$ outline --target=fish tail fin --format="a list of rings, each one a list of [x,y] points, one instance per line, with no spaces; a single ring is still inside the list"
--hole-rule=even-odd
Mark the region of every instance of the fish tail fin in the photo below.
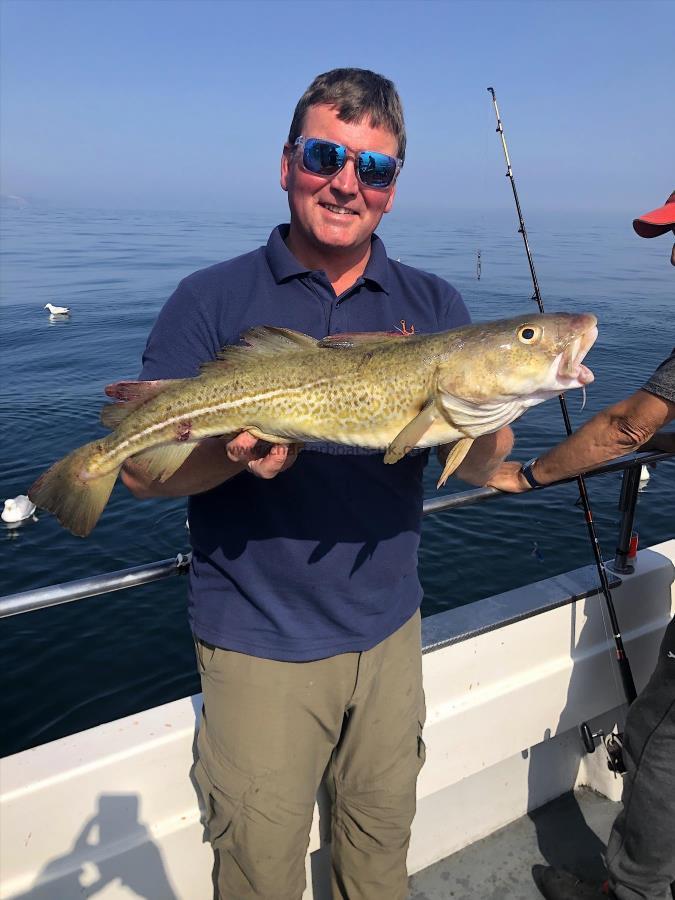
[[[100,441],[95,441],[82,446],[54,464],[38,478],[28,491],[29,499],[39,507],[52,512],[63,526],[76,535],[85,537],[93,530],[108,500],[121,466],[102,474],[91,475],[92,464],[100,453]]]

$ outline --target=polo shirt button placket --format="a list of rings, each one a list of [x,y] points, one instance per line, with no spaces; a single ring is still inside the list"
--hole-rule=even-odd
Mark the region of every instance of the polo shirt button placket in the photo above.
[[[317,272],[310,272],[303,280],[315,296],[321,305],[324,316],[325,330],[325,334],[329,333],[331,309],[333,305],[332,300],[328,293],[325,280],[321,273]]]

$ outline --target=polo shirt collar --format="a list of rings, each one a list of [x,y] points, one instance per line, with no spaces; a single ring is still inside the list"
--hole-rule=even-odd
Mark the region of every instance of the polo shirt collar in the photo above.
[[[290,227],[287,223],[276,227],[271,233],[266,246],[265,252],[267,261],[275,281],[279,283],[312,271],[301,265],[288,248],[285,242]]]
[[[265,251],[267,261],[275,281],[279,283],[312,271],[298,261],[288,248],[285,242],[290,226],[285,223],[276,227],[272,232],[268,240]],[[371,253],[363,276],[364,280],[372,282],[385,292],[389,294],[389,271],[387,254],[383,243],[377,235],[373,235],[371,241]]]
[[[378,236],[374,234],[371,240],[371,252],[363,277],[364,279],[372,282],[387,294],[389,293],[389,262],[384,244]]]

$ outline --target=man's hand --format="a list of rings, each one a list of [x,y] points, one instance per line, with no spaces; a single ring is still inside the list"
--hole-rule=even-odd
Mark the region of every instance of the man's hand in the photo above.
[[[513,461],[502,462],[498,469],[490,478],[487,483],[487,486],[492,487],[504,492],[515,493],[525,492],[531,490],[530,486],[520,474],[521,463]]]
[[[233,439],[227,442],[225,446],[226,456],[234,463],[245,463],[245,468],[252,474],[259,478],[270,479],[289,468],[297,458],[302,445],[294,444],[289,445],[273,444],[259,440],[246,432],[242,432]]]

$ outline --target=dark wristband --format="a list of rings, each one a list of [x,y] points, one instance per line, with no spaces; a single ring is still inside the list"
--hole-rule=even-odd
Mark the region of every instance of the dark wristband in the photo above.
[[[536,479],[532,470],[534,464],[538,461],[538,457],[534,457],[522,465],[519,472],[533,489],[539,488],[544,486]]]

